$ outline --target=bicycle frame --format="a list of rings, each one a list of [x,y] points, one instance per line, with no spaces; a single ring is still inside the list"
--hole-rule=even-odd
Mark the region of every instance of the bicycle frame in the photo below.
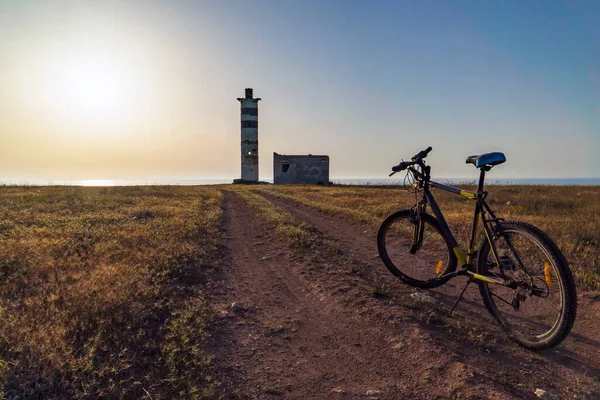
[[[458,261],[462,267],[462,271],[451,272],[440,277],[440,279],[449,280],[457,276],[468,275],[475,279],[491,283],[503,285],[507,285],[506,278],[501,268],[502,280],[500,280],[478,274],[470,270],[473,265],[475,253],[476,239],[479,219],[481,219],[486,237],[490,244],[492,252],[496,262],[500,265],[495,244],[492,239],[495,235],[491,224],[501,221],[490,208],[485,201],[487,194],[483,189],[485,177],[486,169],[481,169],[479,184],[477,193],[473,193],[459,188],[443,184],[430,180],[428,170],[424,174],[411,167],[409,170],[418,179],[419,185],[423,190],[423,195],[424,199],[420,209],[423,211],[428,203],[431,207],[433,213],[439,222],[442,233],[451,247]],[[466,198],[476,200],[470,241],[466,256],[460,248],[457,241],[447,223],[437,203],[430,190],[430,187],[456,194]],[[419,236],[423,236],[421,232]]]

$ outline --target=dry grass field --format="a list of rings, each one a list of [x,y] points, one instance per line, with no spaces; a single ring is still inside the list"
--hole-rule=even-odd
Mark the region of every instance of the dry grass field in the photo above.
[[[209,316],[198,286],[203,267],[209,267],[216,250],[221,212],[219,191],[207,188],[157,187],[103,188],[50,187],[0,187],[0,350],[0,368],[1,398],[198,398],[210,395],[213,385],[207,366],[210,360],[203,352],[205,329]]]
[[[522,220],[534,224],[546,232],[558,245],[565,254],[575,274],[579,289],[600,290],[600,187],[518,186],[494,186],[490,185],[486,188],[489,192],[488,203],[502,218]],[[386,216],[399,209],[410,208],[414,203],[414,196],[403,188],[393,187],[357,187],[337,186],[327,187],[305,186],[277,186],[269,185],[255,187],[254,190],[290,199],[331,213],[345,216],[351,220],[378,226]],[[434,194],[449,224],[460,244],[464,247],[469,239],[474,203],[462,197],[434,189]],[[466,186],[465,189],[475,191],[476,187]]]
[[[224,387],[237,392],[240,382],[221,382],[234,365],[240,377],[248,380],[247,393],[289,393],[293,398],[319,382],[321,393],[330,393],[329,381],[312,375],[344,366],[346,384],[366,391],[353,368],[371,368],[378,377],[377,362],[368,361],[366,353],[386,362],[389,349],[376,347],[388,338],[380,325],[386,321],[405,321],[393,328],[416,337],[405,343],[416,351],[436,343],[451,347],[459,341],[453,336],[438,338],[435,333],[446,328],[478,332],[478,326],[457,329],[451,321],[434,329],[410,313],[409,289],[395,281],[374,256],[374,238],[370,234],[390,212],[412,206],[415,197],[400,187],[243,186],[230,185],[210,187],[129,187],[101,188],[0,186],[0,398],[143,398],[154,399],[219,397]],[[489,203],[503,218],[525,220],[542,228],[558,243],[572,265],[579,289],[600,291],[600,187],[489,186]],[[470,229],[473,202],[438,191],[436,195],[452,229],[464,244]],[[526,366],[533,358],[550,368],[563,368],[564,359],[532,355],[503,341],[483,346],[489,352],[500,346]],[[276,390],[268,386],[286,374],[287,368],[275,375],[275,368],[295,356],[300,364],[305,353],[313,359],[301,381],[290,369],[289,385]],[[568,373],[587,380],[589,371],[596,371],[596,355],[581,356],[589,353],[586,342],[578,339],[564,354],[577,354],[579,367]],[[327,353],[348,343],[329,344],[330,330],[342,339],[354,333],[363,350],[352,345],[342,352]],[[456,393],[476,387],[482,390],[492,372],[477,379],[466,379]],[[463,367],[479,371],[488,357],[475,346],[468,357],[483,359]],[[343,364],[347,354],[359,351],[365,364]],[[563,381],[561,388],[567,393],[598,393],[598,389],[569,388]],[[263,338],[249,345],[264,358],[243,351],[248,338]],[[502,382],[493,384],[500,394],[509,391]],[[361,310],[368,305],[374,312],[372,321]],[[214,271],[225,274],[217,281],[211,281]],[[312,352],[328,355],[317,363]],[[430,345],[422,347],[423,334],[429,337]],[[216,341],[216,347],[207,350],[208,339]],[[531,393],[533,382],[519,391]],[[454,351],[461,356],[465,350],[457,345]],[[309,294],[316,290],[319,297],[312,301]],[[370,331],[372,343],[363,342]],[[436,356],[426,359],[437,365]],[[541,369],[538,383],[545,379]],[[238,354],[227,362],[230,353]]]

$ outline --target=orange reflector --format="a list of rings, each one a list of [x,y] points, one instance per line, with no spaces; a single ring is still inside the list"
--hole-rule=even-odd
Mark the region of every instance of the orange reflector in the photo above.
[[[544,265],[544,270],[545,280],[549,288],[550,287],[552,286],[552,279],[551,275],[550,264],[547,262],[545,262]]]
[[[441,272],[443,263],[442,261],[439,261],[437,264],[435,272],[437,273],[435,274],[439,274]]]

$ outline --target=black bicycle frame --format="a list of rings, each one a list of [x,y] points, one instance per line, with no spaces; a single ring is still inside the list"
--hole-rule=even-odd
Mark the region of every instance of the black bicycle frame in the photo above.
[[[486,169],[481,169],[479,184],[477,193],[473,193],[459,188],[443,184],[429,180],[428,173],[424,174],[410,167],[410,170],[419,182],[419,186],[423,188],[423,192],[425,203],[418,211],[424,210],[424,205],[429,204],[433,212],[439,223],[443,235],[453,251],[458,261],[463,268],[463,271],[450,273],[440,278],[445,279],[450,279],[459,275],[471,275],[473,278],[491,283],[502,284],[506,284],[506,278],[502,272],[502,281],[494,279],[490,277],[481,275],[471,271],[474,261],[477,231],[480,216],[483,223],[483,226],[486,237],[490,244],[492,252],[496,262],[500,265],[497,255],[498,254],[494,242],[495,234],[491,224],[496,223],[500,221],[484,200],[488,194],[483,189],[485,177]],[[473,217],[471,237],[466,257],[460,248],[456,239],[452,233],[439,207],[430,190],[431,187],[459,195],[466,198],[476,200],[476,204]]]

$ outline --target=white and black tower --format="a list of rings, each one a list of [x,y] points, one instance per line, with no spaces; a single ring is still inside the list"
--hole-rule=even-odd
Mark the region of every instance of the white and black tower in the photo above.
[[[236,99],[241,103],[241,182],[258,182],[258,172],[259,168],[258,159],[258,102],[261,98],[253,98],[253,88],[245,88],[245,97]]]

